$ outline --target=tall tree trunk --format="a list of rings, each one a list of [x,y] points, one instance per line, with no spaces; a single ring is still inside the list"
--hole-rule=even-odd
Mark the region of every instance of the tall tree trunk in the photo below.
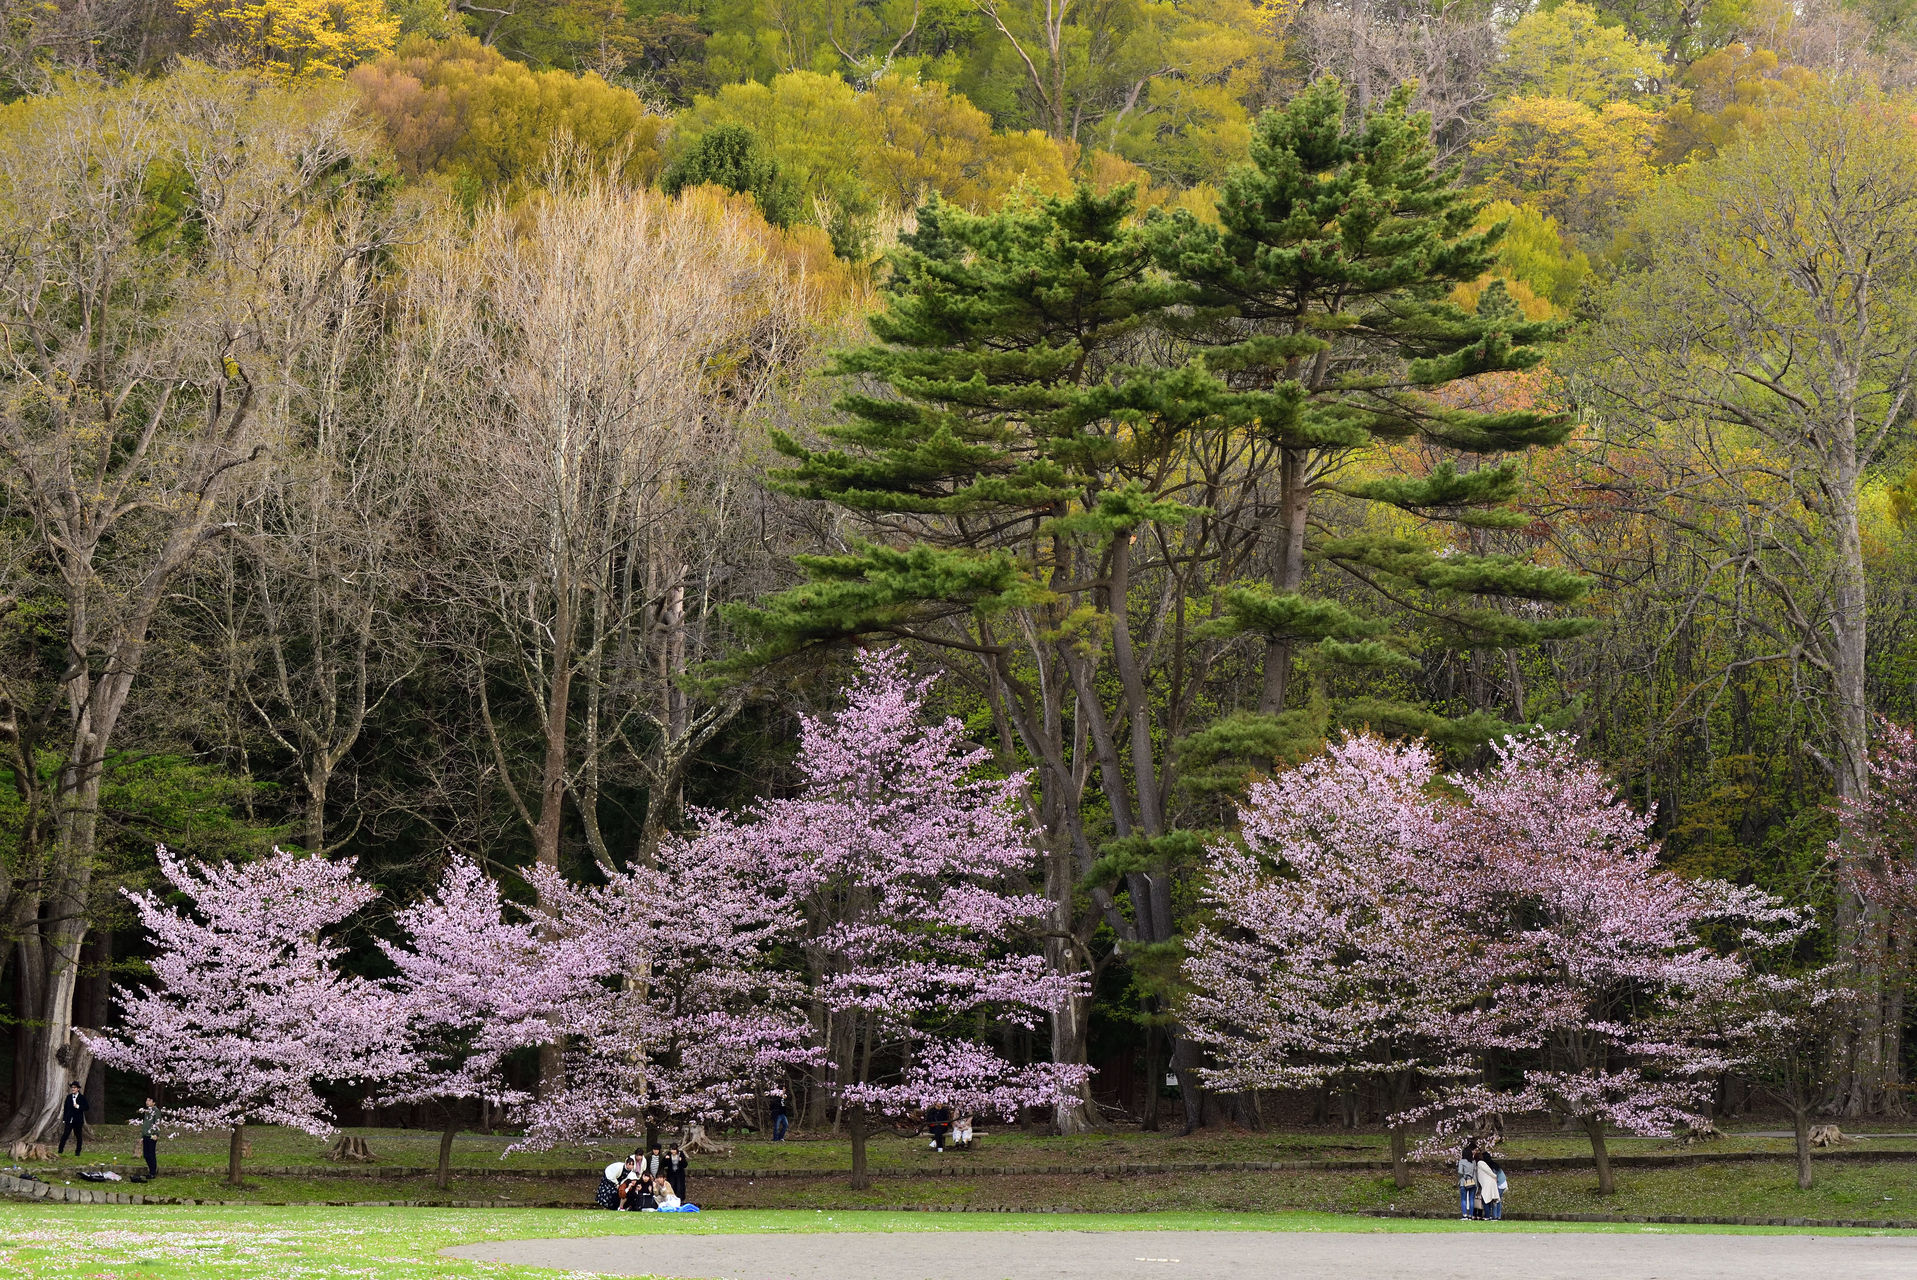
[[[91,884],[100,780],[99,760],[90,740],[77,768],[69,764],[70,788],[64,801],[59,842],[62,865],[54,892],[50,895],[38,930],[39,946],[22,948],[21,966],[37,965],[39,974],[37,1007],[21,1012],[35,1021],[19,1105],[0,1132],[0,1142],[47,1139],[58,1128],[60,1109],[77,1066],[82,1079],[91,1056],[82,1064],[83,1047],[73,1033],[73,1010],[87,925],[85,915]]]
[[[325,850],[326,809],[332,768],[325,745],[309,743],[305,773],[304,835],[305,849],[316,856]]]
[[[86,983],[85,999],[75,1016],[88,1029],[98,1029],[105,1026],[109,1013],[107,996],[111,986],[111,968],[114,939],[110,930],[98,930],[91,937],[83,955],[83,977]],[[107,1070],[103,1061],[93,1057],[83,1083],[83,1091],[92,1102],[94,1123],[105,1123],[106,1078]]]
[[[460,1130],[460,1121],[456,1107],[449,1103],[446,1107],[446,1114],[439,1144],[436,1183],[437,1188],[442,1191],[448,1190],[449,1178],[450,1158],[455,1139]]]
[[[1407,1127],[1401,1123],[1395,1123],[1390,1126],[1390,1149],[1393,1165],[1394,1185],[1399,1189],[1408,1189],[1412,1184],[1408,1158]]]
[[[1279,561],[1274,586],[1281,592],[1295,592],[1303,582],[1304,550],[1310,491],[1306,479],[1307,455],[1301,450],[1285,449],[1279,469],[1280,491],[1279,509],[1280,529]],[[1285,709],[1292,656],[1292,643],[1287,639],[1267,640],[1259,710],[1266,714],[1277,714]]]
[[[1052,927],[1043,945],[1048,966],[1055,974],[1072,975],[1085,973],[1074,926],[1076,876],[1070,851],[1056,849],[1056,839],[1046,857],[1047,896],[1051,905]],[[1051,1014],[1049,1030],[1052,1062],[1083,1065],[1088,1054],[1090,995],[1068,996]],[[1054,1110],[1054,1124],[1060,1134],[1085,1133],[1098,1127],[1088,1083],[1072,1098],[1059,1101]]]
[[[4,1131],[10,1138],[22,1135],[12,1134],[11,1119],[22,1106],[30,1086],[36,1035],[35,1013],[42,1005],[41,987],[44,976],[37,945],[31,942],[34,933],[22,928],[22,936],[15,946],[13,1018],[13,1069],[9,1097],[9,1124]]]
[[[1171,1062],[1178,1079],[1184,1117],[1183,1132],[1188,1135],[1203,1125],[1203,1090],[1197,1071],[1197,1052],[1195,1044],[1185,1036],[1172,1033],[1172,1047]]]
[[[1146,1029],[1144,1052],[1145,1082],[1141,1127],[1144,1131],[1157,1132],[1160,1126],[1163,1065],[1160,1060],[1159,1045],[1161,1034],[1156,1024],[1149,1024]]]
[[[1589,1139],[1598,1176],[1598,1195],[1609,1196],[1615,1193],[1615,1184],[1602,1119],[1581,1118],[1581,1123]]]
[[[534,855],[538,865],[558,870],[566,783],[570,721],[571,668],[577,631],[565,586],[560,587],[555,615],[551,653],[552,670],[543,727],[544,747],[540,786],[540,804],[534,833]],[[539,1046],[539,1095],[547,1098],[559,1087],[563,1068],[562,1045],[555,1040]]]
[[[1052,1062],[1082,1065],[1088,1056],[1090,996],[1071,996],[1053,1012],[1050,1025],[1050,1047]],[[1054,1125],[1061,1135],[1090,1132],[1098,1128],[1098,1119],[1088,1081],[1073,1096],[1058,1103],[1054,1115]]]
[[[227,1185],[236,1188],[243,1187],[242,1168],[245,1124],[233,1125],[230,1131]]]
[[[1833,750],[1830,765],[1842,819],[1839,843],[1842,857],[1853,868],[1863,856],[1863,833],[1855,829],[1869,799],[1869,718],[1866,688],[1867,606],[1855,466],[1840,460],[1832,491],[1831,525],[1835,547],[1829,646],[1833,699]],[[1840,899],[1837,920],[1838,946],[1856,967],[1859,987],[1866,995],[1846,1053],[1847,1069],[1840,1088],[1839,1111],[1849,1117],[1878,1113],[1891,1091],[1897,1064],[1885,1061],[1886,926],[1880,912],[1849,892]]]
[[[1807,1191],[1813,1187],[1813,1175],[1811,1157],[1809,1104],[1798,1100],[1792,1105],[1794,1139],[1797,1170],[1797,1184],[1799,1189]]]
[[[870,1186],[867,1170],[867,1113],[863,1105],[845,1105],[840,1109],[846,1120],[850,1140],[852,1165],[850,1185],[853,1190],[866,1190]]]

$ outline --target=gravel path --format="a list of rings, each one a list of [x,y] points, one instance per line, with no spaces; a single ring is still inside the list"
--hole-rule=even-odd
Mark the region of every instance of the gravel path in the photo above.
[[[446,1249],[449,1256],[619,1276],[655,1276],[704,1280],[1279,1280],[1484,1280],[1488,1276],[1520,1276],[1528,1280],[1781,1280],[1842,1276],[1846,1280],[1908,1280],[1917,1275],[1917,1237],[1744,1236],[1709,1234],[1548,1233],[1092,1232],[1060,1231],[721,1235],[671,1235],[493,1242]]]

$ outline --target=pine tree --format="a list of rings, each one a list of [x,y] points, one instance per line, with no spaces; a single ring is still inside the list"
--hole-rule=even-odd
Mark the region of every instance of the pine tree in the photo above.
[[[1588,624],[1573,618],[1522,617],[1495,607],[1496,599],[1567,605],[1584,593],[1584,579],[1513,555],[1435,545],[1411,530],[1428,522],[1448,523],[1464,533],[1515,528],[1527,521],[1510,507],[1521,481],[1515,454],[1564,440],[1569,418],[1551,409],[1462,409],[1445,389],[1480,375],[1532,369],[1559,325],[1524,321],[1499,283],[1486,287],[1474,315],[1445,296],[1489,270],[1502,226],[1474,228],[1483,205],[1458,188],[1455,171],[1436,167],[1428,117],[1409,111],[1409,86],[1354,123],[1340,82],[1325,78],[1257,123],[1249,165],[1236,168],[1223,185],[1216,228],[1183,213],[1155,228],[1161,265],[1196,289],[1193,310],[1180,327],[1231,391],[1224,411],[1277,445],[1276,526],[1266,575],[1225,591],[1226,630],[1263,638],[1263,682],[1256,712],[1227,717],[1184,744],[1188,768],[1206,768],[1222,756],[1280,757],[1321,740],[1328,719],[1455,741],[1482,741],[1503,726],[1483,712],[1452,721],[1408,702],[1370,695],[1335,703],[1297,696],[1293,669],[1375,671],[1415,666],[1382,620],[1353,608],[1318,567],[1334,568],[1419,615],[1452,648],[1507,648],[1578,634]],[[1421,477],[1351,478],[1353,467],[1382,442],[1415,441],[1435,447],[1442,459]],[[1314,503],[1324,494],[1392,508],[1411,520],[1369,521],[1343,536],[1312,535]]]
[[[1163,754],[1200,685],[1172,674],[1193,666],[1188,628],[1160,647],[1134,640],[1166,617],[1163,602],[1205,597],[1214,566],[1244,558],[1251,522],[1221,516],[1237,495],[1200,508],[1186,500],[1207,491],[1248,494],[1242,459],[1214,408],[1225,387],[1201,366],[1160,360],[1168,313],[1190,290],[1158,269],[1130,188],[1021,200],[984,216],[930,202],[893,260],[885,311],[871,320],[877,342],[843,356],[837,372],[864,380],[837,402],[844,419],[824,429],[831,447],[812,451],[787,436],[777,442],[794,461],[773,483],[798,496],[829,501],[856,515],[869,539],[838,555],[800,558],[810,581],[732,619],[758,642],[741,663],[755,663],[810,646],[879,632],[930,643],[984,696],[1004,766],[1031,765],[1044,840],[1049,959],[1059,974],[1087,973],[1101,922],[1128,946],[1169,940],[1172,885],[1152,844],[1171,830],[1166,799],[1176,785]],[[1075,994],[1051,1025],[1054,1060],[1084,1062],[1090,1003]],[[1063,1108],[1057,1121],[1070,1131],[1092,1123],[1088,1096]],[[1112,860],[1113,841],[1148,855]]]
[[[1250,770],[1314,749],[1334,722],[1478,742],[1505,727],[1487,713],[1454,722],[1407,698],[1329,697],[1329,672],[1416,668],[1406,643],[1306,562],[1349,569],[1459,644],[1524,644],[1575,630],[1579,623],[1511,616],[1478,598],[1571,601],[1584,589],[1578,577],[1479,549],[1436,549],[1407,532],[1419,516],[1490,531],[1515,525],[1516,465],[1464,468],[1456,462],[1556,442],[1568,427],[1556,412],[1466,412],[1439,398],[1444,386],[1481,373],[1531,367],[1552,328],[1523,321],[1496,286],[1470,314],[1444,296],[1488,268],[1497,235],[1472,229],[1479,208],[1434,167],[1427,126],[1399,96],[1348,133],[1341,89],[1327,81],[1261,123],[1252,163],[1227,184],[1221,225],[1139,216],[1130,190],[1025,199],[979,216],[932,202],[894,257],[875,342],[842,356],[836,372],[857,380],[817,449],[777,436],[792,464],[772,477],[785,492],[838,505],[861,537],[840,554],[801,557],[807,582],[731,619],[754,643],[740,666],[855,637],[886,633],[932,645],[980,691],[1006,766],[1029,765],[1046,842],[1051,957],[1060,972],[1084,972],[1103,923],[1134,965],[1175,983],[1179,882],[1202,854],[1205,827],[1227,816],[1208,792],[1236,787]],[[1451,456],[1424,475],[1343,482],[1342,494],[1407,516],[1387,535],[1357,532],[1308,544],[1301,534],[1313,500],[1386,440],[1426,440]],[[1265,640],[1266,687],[1240,702],[1231,680],[1249,635]],[[1170,1066],[1181,1075],[1188,1126],[1198,1121],[1195,1045],[1174,1030]],[[1065,1010],[1052,1030],[1055,1060],[1082,1062],[1086,1009]],[[1305,660],[1326,678],[1289,705],[1288,671]],[[1269,521],[1274,492],[1290,523]]]
[[[1100,489],[1098,477],[1124,448],[1111,419],[1125,404],[1192,394],[1187,416],[1199,415],[1220,386],[1197,371],[1132,370],[1118,386],[1104,378],[1141,326],[1185,293],[1153,269],[1151,246],[1132,221],[1132,191],[1123,188],[1103,197],[1085,189],[977,216],[932,199],[893,259],[885,310],[870,320],[877,342],[844,354],[833,371],[890,391],[854,390],[836,402],[845,419],[822,432],[835,448],[812,451],[787,434],[775,434],[775,445],[796,464],[773,474],[773,486],[799,497],[829,501],[879,521],[894,535],[842,555],[799,557],[811,583],[733,617],[761,646],[740,663],[753,664],[808,644],[879,632],[923,636],[923,625],[967,611],[990,616],[1042,598],[1064,569],[1062,545],[1040,546],[1082,530],[1088,484],[1093,511],[1120,522],[1139,517],[1131,495]]]

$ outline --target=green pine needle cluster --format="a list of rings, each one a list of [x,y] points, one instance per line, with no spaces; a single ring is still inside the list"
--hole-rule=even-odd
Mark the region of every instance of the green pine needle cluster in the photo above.
[[[1129,188],[1022,199],[978,215],[932,200],[892,258],[873,342],[842,354],[834,369],[848,387],[817,444],[779,433],[778,489],[855,512],[869,522],[870,540],[843,555],[801,560],[808,582],[732,617],[754,645],[741,666],[872,633],[937,639],[1013,609],[1033,609],[1042,634],[1092,653],[1111,631],[1080,569],[1124,540],[1174,548],[1183,529],[1216,516],[1217,497],[1192,475],[1199,441],[1232,441],[1266,460],[1270,512],[1252,577],[1219,584],[1202,636],[1255,649],[1268,669],[1266,705],[1221,710],[1178,751],[1187,786],[1205,787],[1314,748],[1332,728],[1360,723],[1463,745],[1510,729],[1489,714],[1450,718],[1380,693],[1326,700],[1322,676],[1417,671],[1413,644],[1355,601],[1373,592],[1423,618],[1425,634],[1455,648],[1527,646],[1576,634],[1588,624],[1562,613],[1585,592],[1584,578],[1476,540],[1523,528],[1521,453],[1562,442],[1570,422],[1557,408],[1468,410],[1444,392],[1462,379],[1535,368],[1560,325],[1528,321],[1495,282],[1468,312],[1449,296],[1490,269],[1503,226],[1477,227],[1481,209],[1435,161],[1428,125],[1402,90],[1353,124],[1343,86],[1328,78],[1257,123],[1249,160],[1223,183],[1215,225],[1189,214],[1140,216]],[[1423,475],[1355,475],[1381,445],[1409,441],[1443,453]],[[1331,503],[1397,514],[1331,526],[1317,515]],[[1148,853],[1111,844],[1105,855],[1129,866]]]

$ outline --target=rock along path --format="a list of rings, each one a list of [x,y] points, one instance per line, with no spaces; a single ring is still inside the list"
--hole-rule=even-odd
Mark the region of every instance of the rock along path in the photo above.
[[[447,1249],[453,1257],[618,1276],[652,1276],[706,1280],[1480,1280],[1488,1276],[1520,1276],[1532,1280],[1809,1280],[1840,1276],[1847,1280],[1910,1280],[1917,1275],[1917,1236],[1879,1237],[1633,1233],[1379,1232],[1007,1232],[978,1232],[632,1236],[492,1242]]]

